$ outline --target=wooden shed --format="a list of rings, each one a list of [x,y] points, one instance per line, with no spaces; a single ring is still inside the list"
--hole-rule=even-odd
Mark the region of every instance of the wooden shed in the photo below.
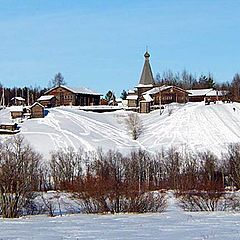
[[[10,109],[11,118],[14,119],[18,118],[22,118],[23,116],[24,110],[23,112],[23,107],[21,106],[12,106]]]
[[[143,100],[139,102],[140,104],[140,111],[139,109],[140,113],[149,113],[150,111],[151,102],[149,101],[148,101]]]
[[[30,105],[31,117],[32,118],[43,118],[45,116],[44,111],[44,106],[37,102],[35,102],[31,107]]]
[[[136,95],[128,95],[126,99],[128,103],[127,104],[128,107],[137,107],[138,105],[138,96]]]

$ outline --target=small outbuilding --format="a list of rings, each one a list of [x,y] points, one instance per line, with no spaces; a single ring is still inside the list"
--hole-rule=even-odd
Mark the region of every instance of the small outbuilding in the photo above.
[[[151,102],[149,101],[143,100],[139,102],[140,104],[140,111],[139,109],[140,113],[149,113],[150,112]]]
[[[130,107],[137,107],[138,105],[138,95],[136,95],[130,94],[132,95],[128,95],[126,99],[128,101],[127,106]]]
[[[10,109],[11,118],[14,119],[18,118],[22,118],[23,116],[24,111],[22,106],[12,106]]]
[[[18,127],[17,123],[1,123],[0,125],[0,129],[3,130],[8,130],[13,131],[17,130],[17,125]]]
[[[44,110],[44,106],[38,102],[36,102],[28,109],[30,109],[31,117],[32,118],[44,118],[45,115]]]
[[[42,105],[45,107],[55,107],[56,105],[56,97],[53,95],[44,95],[40,97],[40,99],[39,97],[37,101]]]
[[[17,106],[24,105],[25,103],[25,99],[21,97],[16,97],[18,96],[11,98],[11,104]]]

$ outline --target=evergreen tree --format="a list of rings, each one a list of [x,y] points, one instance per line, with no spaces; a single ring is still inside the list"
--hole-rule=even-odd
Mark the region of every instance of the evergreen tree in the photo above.
[[[127,93],[124,89],[121,94],[121,96],[122,100],[126,100],[127,97]]]

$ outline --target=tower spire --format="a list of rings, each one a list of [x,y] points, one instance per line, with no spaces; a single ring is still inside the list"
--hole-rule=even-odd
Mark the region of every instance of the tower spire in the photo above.
[[[139,84],[144,85],[150,85],[150,84],[154,85],[154,81],[152,72],[149,60],[150,56],[150,54],[149,54],[147,46],[146,47],[146,51],[144,55],[145,59],[145,60],[141,76],[139,83]]]

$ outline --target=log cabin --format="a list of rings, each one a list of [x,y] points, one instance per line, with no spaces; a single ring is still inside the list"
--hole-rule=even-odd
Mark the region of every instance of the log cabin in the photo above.
[[[38,102],[45,107],[52,108],[50,107],[55,107],[56,105],[56,97],[53,95],[44,95],[37,99]]]
[[[10,109],[10,114],[12,119],[21,118],[23,117],[24,109],[23,111],[23,106],[11,106]]]
[[[54,95],[56,98],[56,106],[68,105],[79,106],[88,106],[99,105],[100,103],[100,98],[101,94],[95,92],[87,88],[72,88],[62,85],[53,88],[47,91],[44,95]]]
[[[40,102],[36,102],[31,106],[29,107],[31,115],[30,114],[31,118],[44,118],[45,115],[44,110],[44,106],[39,103]]]

